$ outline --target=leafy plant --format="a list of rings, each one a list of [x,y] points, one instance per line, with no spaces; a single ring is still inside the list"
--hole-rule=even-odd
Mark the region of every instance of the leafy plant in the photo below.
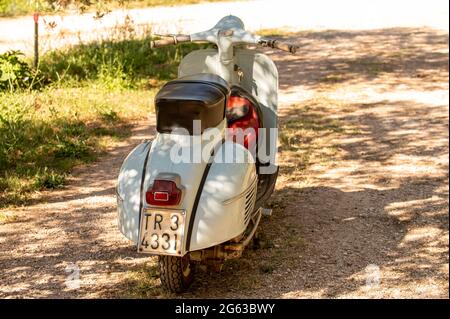
[[[24,88],[32,86],[32,71],[29,65],[19,57],[25,55],[19,51],[9,51],[0,55],[0,90],[8,90],[12,91],[18,88]]]

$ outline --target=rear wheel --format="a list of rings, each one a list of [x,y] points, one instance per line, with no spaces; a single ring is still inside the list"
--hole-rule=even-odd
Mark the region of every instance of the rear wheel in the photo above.
[[[190,261],[189,254],[188,254],[183,257],[169,256],[159,256],[159,264],[160,278],[163,288],[171,292],[178,293],[186,291],[191,284],[193,280],[194,276],[194,264]]]

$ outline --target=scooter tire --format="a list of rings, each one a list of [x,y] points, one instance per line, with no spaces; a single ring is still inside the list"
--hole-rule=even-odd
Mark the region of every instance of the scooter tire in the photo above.
[[[161,282],[163,288],[168,291],[174,293],[180,293],[186,291],[189,287],[193,281],[194,277],[194,266],[190,260],[189,255],[185,255],[184,257],[168,256],[163,256],[161,255],[158,262]]]

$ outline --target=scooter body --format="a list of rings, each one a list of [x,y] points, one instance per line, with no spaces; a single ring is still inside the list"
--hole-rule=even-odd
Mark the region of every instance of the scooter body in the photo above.
[[[187,289],[191,280],[193,263],[202,263],[218,268],[227,259],[239,257],[254,236],[261,218],[264,203],[272,193],[278,171],[275,160],[276,153],[278,73],[275,65],[266,55],[239,46],[260,41],[260,38],[245,31],[242,21],[232,15],[224,18],[211,30],[190,35],[191,41],[216,43],[217,49],[194,50],[181,61],[178,72],[178,79],[167,83],[155,98],[158,132],[153,141],[145,141],[136,147],[124,161],[119,174],[117,186],[117,196],[119,228],[123,235],[136,244],[139,252],[160,255],[161,281],[167,289],[177,292]],[[230,127],[234,127],[235,132],[249,123],[259,130],[252,135],[258,139],[252,147],[249,141],[237,141],[234,135],[230,138]]]

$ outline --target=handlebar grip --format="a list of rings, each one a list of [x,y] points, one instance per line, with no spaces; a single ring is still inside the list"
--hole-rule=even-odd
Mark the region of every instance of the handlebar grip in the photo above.
[[[273,48],[277,48],[277,49],[292,53],[293,54],[295,54],[299,46],[287,43],[285,43],[274,40],[273,43]]]
[[[293,54],[295,54],[299,47],[300,46],[287,43],[281,42],[277,40],[265,39],[264,39],[259,43],[261,44],[264,46],[265,46],[278,49],[284,51],[289,52]]]
[[[165,39],[151,41],[150,44],[151,48],[161,47],[164,46],[171,45],[175,45],[179,43],[186,42],[190,42],[191,40],[190,36],[188,35],[174,35],[169,38]]]

